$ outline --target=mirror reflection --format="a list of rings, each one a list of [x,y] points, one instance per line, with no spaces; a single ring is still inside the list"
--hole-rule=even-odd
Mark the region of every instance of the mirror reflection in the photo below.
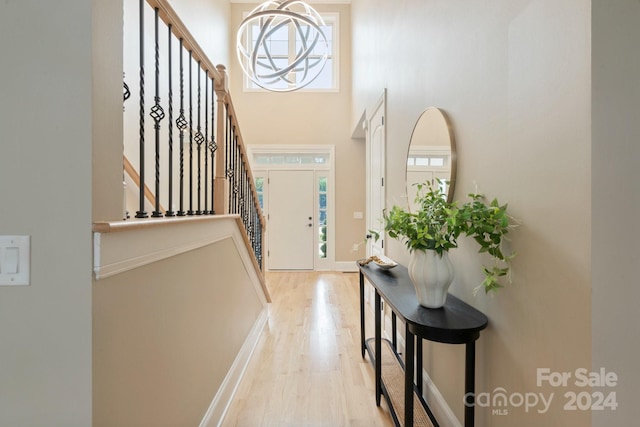
[[[442,180],[441,187],[449,202],[453,200],[456,167],[455,148],[453,133],[448,119],[443,111],[435,107],[429,107],[418,118],[411,137],[407,158],[406,179],[409,209],[415,211],[416,183],[431,182],[433,186],[438,185],[438,179]]]

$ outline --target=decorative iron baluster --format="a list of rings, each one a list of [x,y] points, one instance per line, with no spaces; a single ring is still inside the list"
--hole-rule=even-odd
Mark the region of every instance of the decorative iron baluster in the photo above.
[[[262,224],[260,221],[260,217],[258,216],[258,212],[256,212],[256,239],[257,243],[254,249],[256,257],[258,261],[258,264],[262,270],[263,268],[262,245]]]
[[[193,106],[192,97],[193,93],[192,74],[192,66],[193,60],[192,51],[189,51],[189,125],[190,123],[189,130],[189,209],[187,213],[189,215],[194,215],[193,204]]]
[[[153,119],[155,123],[154,127],[155,131],[155,208],[152,213],[152,217],[162,217],[163,215],[160,209],[160,122],[165,116],[164,111],[160,104],[159,88],[160,74],[159,51],[159,32],[158,28],[159,18],[159,8],[154,8],[155,14],[154,21],[155,25],[154,29],[155,43],[155,103],[150,111],[150,115]]]
[[[197,131],[195,137],[195,141],[197,145],[197,208],[196,215],[202,215],[201,204],[201,152],[202,144],[204,141],[204,137],[201,131],[201,61],[198,61],[197,80]]]
[[[126,78],[126,75],[123,71],[123,111],[124,113],[125,109],[124,103],[130,98],[131,94],[129,87],[124,79]]]
[[[248,223],[248,219],[249,215],[248,214],[249,202],[251,199],[250,194],[251,194],[248,190],[248,176],[247,169],[245,163],[244,155],[242,155],[242,160],[241,164],[243,172],[242,191],[241,201],[242,211],[242,216],[246,227],[248,228],[249,224]]]
[[[188,125],[187,121],[184,114],[184,77],[183,56],[184,50],[182,37],[179,41],[180,56],[179,60],[180,66],[180,114],[176,121],[176,125],[180,132],[179,137],[180,142],[179,153],[179,160],[180,176],[179,180],[180,184],[179,199],[179,207],[178,216],[185,216],[186,214],[184,210],[184,133]]]
[[[168,103],[168,154],[169,158],[168,163],[168,173],[169,177],[168,186],[168,209],[165,213],[165,216],[170,217],[176,216],[173,210],[173,131],[173,102],[172,79],[172,24],[168,24]]]
[[[204,209],[203,214],[209,214],[208,207],[208,153],[208,89],[208,83],[209,79],[208,74],[208,70],[205,70],[205,105],[204,122],[205,128],[204,139],[205,143],[204,152],[204,193]]]
[[[239,173],[239,176],[236,184],[237,188],[237,202],[238,206],[237,208],[237,212],[242,218],[243,214],[243,208],[244,198],[242,193],[243,189],[243,184],[245,175],[245,171],[243,163],[243,156],[241,152],[240,147],[236,141],[237,150],[237,162],[236,167]],[[239,137],[236,135],[237,136],[236,140],[237,142]]]
[[[211,127],[212,131],[211,140],[209,144],[209,149],[211,153],[211,207],[210,214],[215,214],[214,196],[215,178],[215,153],[217,149],[217,144],[215,140],[215,108],[214,108],[216,100],[215,99],[215,83],[214,79],[211,79],[212,83],[211,88],[211,95],[212,93],[211,102]]]
[[[145,0],[139,0],[139,7],[139,77],[140,81],[139,106],[140,110],[139,115],[139,165],[140,182],[139,195],[139,208],[135,216],[137,218],[147,218],[148,216],[144,208],[145,198],[144,200],[145,177],[145,142],[144,138],[145,134],[144,126],[145,122],[144,78],[144,12]]]
[[[233,211],[234,215],[238,213],[238,187],[237,183],[239,177],[237,164],[238,156],[237,142],[237,138],[234,125],[232,128],[233,139],[232,140],[232,154],[233,152],[232,161],[233,179],[232,183],[233,207],[234,205]]]

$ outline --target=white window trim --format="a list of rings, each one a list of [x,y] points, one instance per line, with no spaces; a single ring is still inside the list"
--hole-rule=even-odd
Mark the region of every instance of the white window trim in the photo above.
[[[307,88],[307,87],[297,90],[297,92],[318,93],[336,93],[340,92],[340,22],[340,14],[336,12],[319,12],[325,23],[330,23],[333,25],[332,52],[331,58],[332,58],[333,87],[324,89],[316,88]],[[250,84],[253,82],[243,73],[243,92],[251,93],[268,92],[268,90],[260,87],[253,88]],[[243,20],[249,13],[248,11],[243,13]]]

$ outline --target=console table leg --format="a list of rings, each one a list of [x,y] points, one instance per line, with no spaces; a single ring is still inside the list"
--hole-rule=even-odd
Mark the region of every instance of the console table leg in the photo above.
[[[475,340],[466,344],[465,367],[465,422],[464,427],[474,427],[475,391]]]
[[[422,381],[423,375],[422,377],[423,363],[423,342],[421,338],[417,336],[416,349],[416,383],[419,394],[422,396],[423,386]]]
[[[413,420],[414,410],[413,406],[414,402],[414,393],[413,389],[414,383],[414,335],[409,331],[408,322],[405,331],[406,342],[405,355],[405,427],[413,427]]]
[[[374,303],[375,319],[375,376],[376,400],[376,405],[380,407],[380,402],[382,393],[381,382],[381,361],[382,357],[381,352],[381,297],[376,289],[375,296],[375,305]]]
[[[361,271],[359,274],[360,299],[360,330],[361,346],[361,350],[362,358],[366,357],[365,356],[365,315],[364,292],[364,277]]]
[[[396,314],[392,310],[392,345],[393,349],[397,352],[397,334],[396,330],[397,326]]]

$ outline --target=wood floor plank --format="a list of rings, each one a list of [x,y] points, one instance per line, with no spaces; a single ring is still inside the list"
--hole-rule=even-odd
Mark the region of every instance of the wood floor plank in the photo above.
[[[345,427],[374,426],[387,427],[393,425],[387,406],[375,407],[374,372],[369,360],[361,358],[360,349],[359,296],[358,275],[353,273],[317,272],[292,273],[270,272],[265,275],[272,299],[269,309],[269,320],[222,424],[226,427]],[[367,336],[373,336],[372,315],[367,317]]]

